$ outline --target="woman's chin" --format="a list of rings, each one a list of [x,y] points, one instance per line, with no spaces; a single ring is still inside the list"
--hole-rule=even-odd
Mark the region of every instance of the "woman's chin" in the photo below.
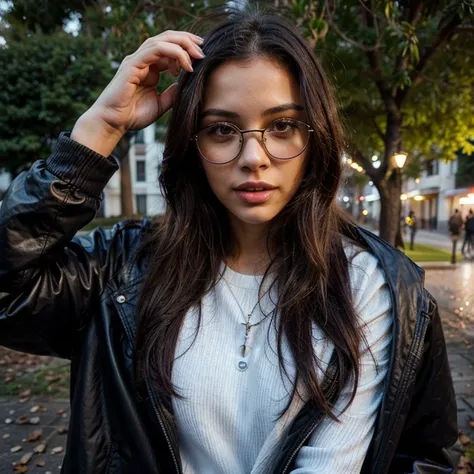
[[[274,209],[270,209],[265,206],[255,206],[244,209],[231,209],[230,212],[235,218],[243,223],[251,225],[258,225],[267,224],[271,222],[278,214],[280,210]]]

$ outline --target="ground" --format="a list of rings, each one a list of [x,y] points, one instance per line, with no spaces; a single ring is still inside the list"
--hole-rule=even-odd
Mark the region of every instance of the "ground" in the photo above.
[[[67,362],[62,360],[16,353],[0,348],[0,414],[0,474],[15,472],[26,472],[34,474],[59,473],[66,444],[69,409],[67,384],[69,377]],[[474,474],[474,428],[474,264],[466,262],[446,270],[426,270],[426,286],[438,301],[445,334],[449,358],[457,400],[460,440],[451,453],[459,465],[458,474]],[[14,464],[29,453],[42,444],[46,444],[44,453],[35,453],[26,464]],[[22,449],[16,452],[10,451],[18,445]]]

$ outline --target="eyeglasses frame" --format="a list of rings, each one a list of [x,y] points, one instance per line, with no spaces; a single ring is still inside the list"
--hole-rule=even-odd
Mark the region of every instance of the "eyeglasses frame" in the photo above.
[[[281,161],[287,161],[298,157],[305,151],[308,146],[310,138],[302,150],[298,154],[288,158],[279,158],[271,154],[266,147],[264,135],[265,131],[273,124],[285,118],[284,117],[273,120],[265,129],[253,129],[241,130],[235,125],[229,122],[222,121],[213,123],[201,129],[190,139],[195,142],[198,150],[203,159],[213,164],[218,165],[228,164],[238,159],[242,152],[244,144],[244,133],[260,132],[262,136],[260,142],[267,155],[274,159]],[[219,163],[209,160],[204,156],[199,148],[198,139],[198,134],[204,130],[220,124],[225,124],[238,131],[241,135],[240,144],[240,149],[237,155],[232,159],[225,162]],[[310,125],[305,122],[291,118],[286,118],[304,125],[309,128],[308,129],[309,134],[314,132]]]

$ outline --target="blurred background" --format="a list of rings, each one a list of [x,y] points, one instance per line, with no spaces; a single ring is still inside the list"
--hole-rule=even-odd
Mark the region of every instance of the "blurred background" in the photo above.
[[[466,230],[470,210],[474,205],[474,0],[433,1],[411,0],[263,0],[258,3],[289,19],[301,32],[321,60],[334,85],[347,135],[344,176],[337,201],[356,221],[402,249],[427,270],[427,285],[440,302],[458,399],[462,442],[459,473],[473,472],[474,452],[470,439],[474,425],[474,315],[470,309],[474,292],[473,249]],[[0,1],[0,202],[12,179],[36,161],[47,157],[61,130],[71,130],[78,117],[89,108],[113,76],[124,56],[135,51],[146,38],[168,29],[190,29],[196,20],[225,2],[210,0],[24,0]],[[98,215],[83,232],[98,226],[109,227],[120,219],[159,215],[166,209],[158,184],[167,116],[143,130],[129,132],[114,152],[120,163],[120,171],[108,183]],[[65,409],[55,407],[54,400],[67,399],[69,376],[66,362],[19,354],[0,348],[0,394],[6,422],[0,449],[0,465],[42,473],[45,466],[33,466],[29,460],[21,465],[13,437],[26,436],[18,415],[39,406],[31,397],[48,396],[54,413]],[[449,221],[457,208],[462,219],[458,237],[453,236]],[[158,89],[163,91],[174,79],[164,73]],[[58,419],[53,416],[47,425],[57,437]]]

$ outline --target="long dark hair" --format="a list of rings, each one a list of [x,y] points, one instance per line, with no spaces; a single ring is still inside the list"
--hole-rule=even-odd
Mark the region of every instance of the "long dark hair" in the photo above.
[[[302,382],[313,405],[335,419],[332,405],[325,395],[317,378],[318,361],[313,347],[312,324],[317,324],[334,345],[340,389],[353,376],[353,398],[359,377],[359,360],[362,335],[351,300],[348,264],[341,240],[341,233],[348,223],[337,206],[335,200],[341,174],[344,138],[331,87],[313,51],[294,28],[278,16],[257,11],[227,11],[225,19],[206,36],[203,48],[207,58],[194,62],[194,73],[184,73],[179,77],[177,97],[169,122],[160,181],[168,206],[165,214],[150,233],[142,249],[149,261],[149,269],[142,288],[138,306],[135,363],[137,382],[148,374],[159,393],[180,397],[172,382],[172,369],[178,336],[187,311],[194,306],[200,308],[201,299],[218,281],[220,264],[232,251],[232,237],[226,210],[211,191],[191,138],[197,127],[206,80],[219,65],[230,59],[245,59],[264,56],[283,63],[298,81],[308,120],[315,131],[310,146],[310,155],[304,177],[297,193],[272,224],[272,248],[277,248],[270,265],[277,276],[279,294],[274,322],[278,337],[278,353],[281,371],[287,374],[282,355],[283,334],[291,348],[297,369],[292,396],[298,394],[297,385]]]

